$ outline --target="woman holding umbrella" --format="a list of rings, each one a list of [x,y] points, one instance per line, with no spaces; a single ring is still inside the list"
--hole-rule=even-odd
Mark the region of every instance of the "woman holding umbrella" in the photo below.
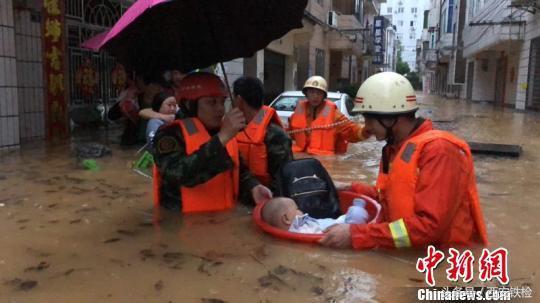
[[[258,204],[272,197],[270,190],[258,182],[241,162],[235,135],[246,126],[246,121],[241,111],[235,108],[226,113],[224,104],[227,93],[224,84],[218,76],[208,73],[192,73],[181,80],[177,95],[177,99],[183,107],[188,118],[176,121],[159,129],[154,138],[156,151],[155,155],[154,184],[154,203],[171,210],[181,210],[185,213],[228,210],[235,205],[239,191],[250,191],[253,198]]]

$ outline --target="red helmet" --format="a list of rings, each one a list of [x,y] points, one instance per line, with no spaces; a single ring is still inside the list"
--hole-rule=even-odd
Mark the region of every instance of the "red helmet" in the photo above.
[[[176,95],[177,100],[197,100],[202,97],[227,97],[227,92],[224,84],[219,77],[211,73],[203,72],[198,72],[189,74],[181,80]]]

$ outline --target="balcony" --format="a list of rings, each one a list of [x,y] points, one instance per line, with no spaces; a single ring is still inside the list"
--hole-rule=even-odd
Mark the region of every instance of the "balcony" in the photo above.
[[[362,24],[358,20],[355,15],[338,14],[336,27],[337,31],[332,31],[329,35],[329,46],[331,50],[341,51],[345,54],[356,55],[362,55]]]
[[[425,41],[429,42],[431,39],[431,33],[429,33],[427,29],[422,30],[421,39],[424,43]]]
[[[437,43],[437,49],[439,52],[439,61],[442,63],[448,63],[450,60],[452,53],[454,49],[453,40],[453,33],[446,33],[442,34],[438,42]]]
[[[507,0],[502,3],[496,2],[492,2],[487,5],[471,18],[466,30],[463,31],[463,39],[464,45],[463,56],[470,57],[483,51],[494,48],[498,45],[513,41],[523,41],[525,30],[525,21],[509,18],[513,8],[507,7],[512,3]],[[486,13],[491,11],[495,12],[489,19],[485,18]],[[502,11],[499,7],[503,7]]]
[[[425,67],[426,69],[435,70],[438,62],[438,56],[437,52],[439,52],[435,49],[426,49],[425,51],[424,49],[425,55]]]

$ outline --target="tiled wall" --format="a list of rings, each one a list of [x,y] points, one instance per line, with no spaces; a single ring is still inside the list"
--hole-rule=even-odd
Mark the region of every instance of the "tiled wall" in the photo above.
[[[18,98],[20,118],[20,126],[21,140],[26,141],[37,138],[43,138],[45,134],[44,93],[43,85],[42,54],[40,15],[27,10],[15,11],[14,17],[15,33],[15,43],[17,51],[17,66]]]
[[[0,151],[17,148],[19,147],[19,116],[17,88],[17,68],[16,59],[15,36],[12,0],[0,0]]]

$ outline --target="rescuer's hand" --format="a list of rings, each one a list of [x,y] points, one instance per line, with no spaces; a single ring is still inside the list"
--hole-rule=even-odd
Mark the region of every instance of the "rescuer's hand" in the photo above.
[[[361,131],[361,136],[365,139],[367,139],[371,137],[372,136],[371,132],[369,132],[364,126]]]
[[[321,245],[329,247],[340,248],[348,248],[352,247],[352,242],[351,238],[350,225],[348,224],[338,224],[331,226],[324,231],[324,236],[319,242]]]
[[[246,126],[246,120],[242,112],[237,108],[233,108],[228,112],[224,115],[221,128],[218,134],[218,136],[222,144],[224,145],[235,136],[240,131]]]

